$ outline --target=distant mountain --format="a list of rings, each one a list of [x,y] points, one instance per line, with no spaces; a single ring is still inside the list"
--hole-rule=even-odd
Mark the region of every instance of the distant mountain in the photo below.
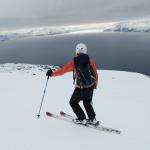
[[[110,32],[108,31],[117,32],[150,32],[150,18],[148,19],[143,19],[128,21],[117,22],[112,24],[112,26],[109,26],[104,29],[104,32]]]
[[[80,25],[64,26],[50,27],[46,27],[32,28],[20,30],[10,31],[0,32],[0,41],[5,41],[15,39],[25,38],[34,37],[52,36],[68,34],[80,34],[93,33],[112,32],[150,32],[150,18],[145,18],[147,19],[143,19],[124,21],[116,22],[104,23],[90,24]]]

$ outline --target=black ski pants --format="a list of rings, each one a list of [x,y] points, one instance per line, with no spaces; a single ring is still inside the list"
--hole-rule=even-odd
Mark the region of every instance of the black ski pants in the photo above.
[[[82,99],[83,103],[83,105],[85,109],[89,119],[94,119],[96,115],[95,114],[92,104],[93,90],[95,89],[92,87],[88,87],[90,88],[75,88],[75,89],[70,100],[70,105],[72,108],[78,119],[81,120],[86,119],[86,116],[84,112],[80,106],[79,103]]]

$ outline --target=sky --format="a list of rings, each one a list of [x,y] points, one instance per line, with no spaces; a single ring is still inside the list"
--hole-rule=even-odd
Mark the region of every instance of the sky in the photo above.
[[[44,0],[40,1],[34,0],[0,0],[0,31],[15,29],[35,27],[50,26],[69,25],[73,25],[91,23],[97,23],[117,21],[132,19],[140,18],[149,16],[150,12],[149,5],[150,7],[150,1],[148,0],[111,0],[55,0]]]

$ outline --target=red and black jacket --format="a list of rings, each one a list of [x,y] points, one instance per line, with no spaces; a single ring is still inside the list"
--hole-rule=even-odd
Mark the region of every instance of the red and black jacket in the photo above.
[[[52,74],[53,78],[55,76],[59,76],[65,74],[65,73],[73,71],[73,69],[75,69],[75,73],[76,73],[76,69],[74,67],[74,59],[70,61],[66,64],[66,65],[54,72]],[[96,88],[98,84],[98,77],[97,68],[95,63],[93,59],[90,58],[89,61],[90,65],[92,68],[95,74],[96,78]],[[80,85],[76,84],[76,87],[79,88],[80,88]],[[77,74],[75,74],[76,79],[77,78]]]

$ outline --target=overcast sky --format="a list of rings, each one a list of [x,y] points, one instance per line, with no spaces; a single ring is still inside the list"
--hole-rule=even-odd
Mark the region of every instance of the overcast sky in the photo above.
[[[35,27],[46,26],[63,25],[78,24],[89,23],[108,22],[139,18],[148,17],[150,13],[150,0],[0,0],[0,31],[5,30],[22,28]]]

